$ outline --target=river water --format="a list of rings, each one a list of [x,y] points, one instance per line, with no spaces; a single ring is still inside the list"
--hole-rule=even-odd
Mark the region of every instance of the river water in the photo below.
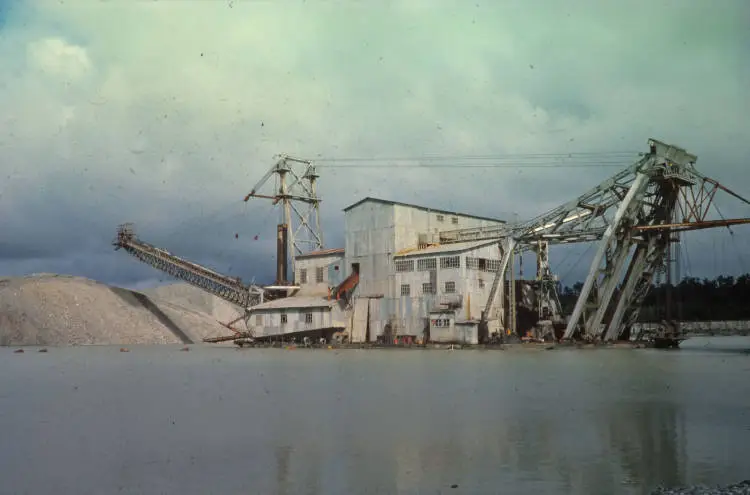
[[[726,484],[750,478],[750,353],[750,338],[691,338],[680,351],[555,349],[546,351],[270,350],[193,346],[189,353],[172,346],[133,347],[125,354],[116,347],[51,348],[46,354],[29,347],[23,355],[2,347],[0,354],[0,493],[108,494],[115,493],[236,494],[468,493],[589,494],[646,493],[658,484]]]

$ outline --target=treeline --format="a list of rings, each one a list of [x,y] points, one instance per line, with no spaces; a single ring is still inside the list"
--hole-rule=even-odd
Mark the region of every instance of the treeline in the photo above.
[[[750,320],[750,274],[745,274],[738,277],[720,276],[712,280],[687,277],[671,288],[671,313],[673,318],[685,321],[705,321]],[[639,318],[641,322],[660,321],[666,317],[668,287],[665,283],[652,287],[644,302]],[[565,314],[571,313],[583,286],[580,281],[571,287],[559,285],[558,294]]]

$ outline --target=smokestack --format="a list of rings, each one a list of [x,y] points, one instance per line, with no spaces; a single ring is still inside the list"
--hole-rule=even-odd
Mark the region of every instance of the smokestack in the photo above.
[[[287,275],[287,270],[288,262],[287,258],[288,254],[287,252],[288,246],[287,242],[288,230],[288,226],[285,224],[279,224],[277,227],[277,276],[276,274],[277,284],[285,284],[288,280]]]

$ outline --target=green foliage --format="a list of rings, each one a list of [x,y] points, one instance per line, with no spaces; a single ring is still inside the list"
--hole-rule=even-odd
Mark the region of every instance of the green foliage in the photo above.
[[[713,321],[746,320],[750,318],[750,274],[745,274],[738,277],[728,276],[719,276],[713,280],[685,277],[679,284],[672,286],[671,294],[672,302],[672,317],[684,321]],[[646,297],[638,320],[644,322],[662,320],[666,317],[667,284],[652,287]],[[567,314],[571,313],[582,288],[583,284],[579,281],[571,287],[560,287],[558,291],[563,310]]]

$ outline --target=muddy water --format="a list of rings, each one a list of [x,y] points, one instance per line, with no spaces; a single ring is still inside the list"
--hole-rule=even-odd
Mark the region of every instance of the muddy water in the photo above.
[[[240,350],[195,345],[190,352],[179,352],[180,346],[131,347],[129,354],[110,347],[51,349],[45,354],[29,349],[23,354],[0,348],[0,493],[106,494],[119,493],[231,494],[236,493],[566,493],[642,493],[659,484],[725,484],[750,478],[750,358],[750,338],[724,338],[688,340],[681,351],[636,350],[470,351]]]

